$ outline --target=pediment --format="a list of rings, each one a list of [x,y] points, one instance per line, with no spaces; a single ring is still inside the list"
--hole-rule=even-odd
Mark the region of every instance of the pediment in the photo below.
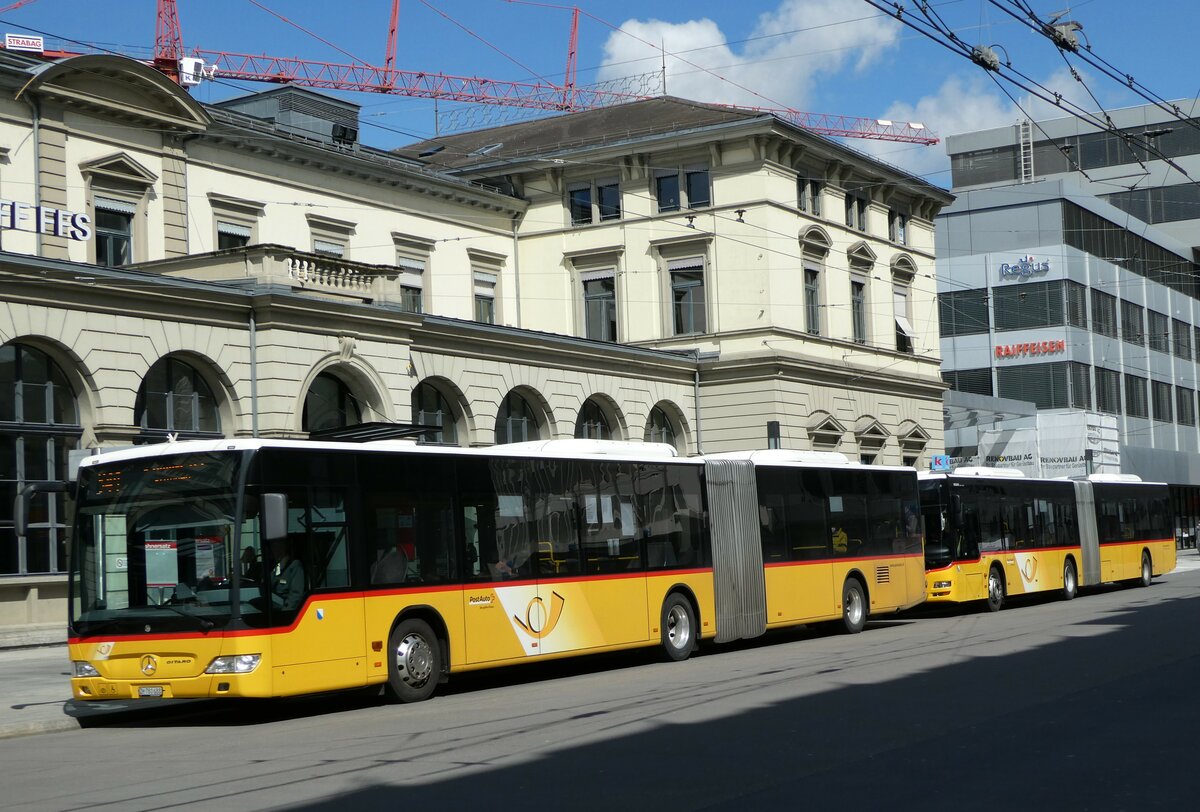
[[[153,185],[158,179],[154,173],[125,153],[117,153],[80,164],[80,171],[85,177],[92,176],[101,176],[107,179],[116,180],[139,186]]]
[[[152,123],[162,129],[203,131],[212,121],[203,107],[182,88],[162,73],[136,60],[118,56],[91,54],[61,60],[41,66],[33,72],[34,76],[17,96],[27,93],[54,100],[66,106],[116,119]]]
[[[865,241],[861,241],[847,249],[847,255],[852,264],[856,262],[867,265],[874,265],[877,259],[877,255]]]

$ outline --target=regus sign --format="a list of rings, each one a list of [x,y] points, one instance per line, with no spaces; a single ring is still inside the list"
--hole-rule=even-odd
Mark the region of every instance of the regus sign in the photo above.
[[[999,266],[1000,280],[1005,281],[1017,279],[1024,280],[1034,276],[1041,276],[1046,274],[1050,269],[1049,261],[1037,262],[1033,256],[1026,256],[1013,263],[1003,263]]]

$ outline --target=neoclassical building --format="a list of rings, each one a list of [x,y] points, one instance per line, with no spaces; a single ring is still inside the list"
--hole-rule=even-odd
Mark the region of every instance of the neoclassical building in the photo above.
[[[457,136],[386,153],[359,143],[356,105],[293,87],[205,106],[152,69],[120,57],[84,56],[52,63],[0,51],[0,628],[62,627],[69,505],[52,500],[37,505],[29,537],[12,532],[11,498],[25,482],[69,476],[72,458],[100,449],[177,437],[294,436],[369,422],[430,425],[424,441],[471,445],[578,436],[669,442],[683,454],[769,446],[839,450],[875,462],[920,464],[943,446],[931,219],[951,197],[917,179],[776,119],[668,98]]]

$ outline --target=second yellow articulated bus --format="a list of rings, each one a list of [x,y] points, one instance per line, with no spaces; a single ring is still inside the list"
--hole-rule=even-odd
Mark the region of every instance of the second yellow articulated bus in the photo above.
[[[926,589],[930,603],[982,602],[992,611],[1000,610],[1009,596],[1057,591],[1068,601],[1076,596],[1080,587],[1121,581],[1148,586],[1153,578],[1176,568],[1176,549],[1168,486],[1127,475],[1094,475],[1078,479],[1033,479],[1009,469],[963,467],[952,473],[920,473],[921,507],[926,531]]]

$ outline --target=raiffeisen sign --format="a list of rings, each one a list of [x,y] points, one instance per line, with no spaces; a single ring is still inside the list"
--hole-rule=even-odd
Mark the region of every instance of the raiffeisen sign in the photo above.
[[[1033,256],[1026,256],[1013,263],[1002,263],[999,267],[999,273],[1001,281],[1010,281],[1014,280],[1023,281],[1036,276],[1044,276],[1050,269],[1049,261],[1038,262]]]
[[[0,199],[0,229],[28,231],[79,241],[88,241],[92,236],[92,228],[89,216],[83,213],[77,213],[46,206],[35,206],[22,202]]]
[[[1060,353],[1065,352],[1065,340],[1051,340],[1001,345],[995,345],[995,358],[1003,358],[1024,357]]]

